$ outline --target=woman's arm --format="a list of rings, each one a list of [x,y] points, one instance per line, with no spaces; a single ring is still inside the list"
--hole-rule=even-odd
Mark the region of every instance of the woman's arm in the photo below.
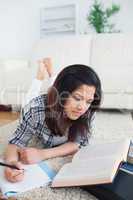
[[[54,147],[50,149],[46,149],[42,150],[42,155],[44,159],[47,159],[55,157],[70,155],[76,153],[79,149],[79,145],[76,143],[72,142],[68,142],[66,143],[56,147]]]
[[[18,149],[19,147],[17,145],[13,144],[8,144],[7,148],[5,152],[4,157],[5,161],[9,163],[12,162],[17,162],[19,160]]]
[[[76,143],[72,142],[68,142],[59,146],[47,149],[28,148],[20,149],[19,151],[20,155],[20,159],[24,162],[23,163],[27,164],[31,164],[39,162],[43,160],[49,159],[51,158],[63,156],[70,155],[76,153],[79,149],[79,145]]]

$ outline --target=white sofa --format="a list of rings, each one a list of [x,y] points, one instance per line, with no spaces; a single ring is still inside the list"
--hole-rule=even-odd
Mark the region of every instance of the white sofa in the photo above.
[[[34,77],[37,67],[36,61],[40,58],[49,56],[53,58],[54,70],[56,75],[61,69],[70,64],[80,63],[88,65],[92,67],[96,70],[100,77],[102,82],[103,92],[103,99],[101,107],[104,108],[109,108],[128,109],[133,110],[133,80],[132,76],[133,72],[133,58],[132,54],[133,50],[133,39],[132,35],[128,34],[120,34],[98,34],[94,35],[74,36],[52,37],[47,37],[35,44],[32,49],[31,56],[30,60],[5,60],[0,62],[1,67],[0,70],[0,103],[9,104],[21,104],[24,97],[33,77]],[[45,88],[45,92],[48,87],[46,83]]]
[[[102,106],[106,108],[110,108],[129,109],[133,110],[133,54],[132,56],[133,48],[133,35],[131,34],[100,34],[93,37],[92,44],[91,59],[90,64],[98,73],[101,78],[104,93],[104,97]]]

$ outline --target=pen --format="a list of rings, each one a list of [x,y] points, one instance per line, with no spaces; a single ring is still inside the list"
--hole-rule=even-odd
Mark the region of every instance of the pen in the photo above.
[[[12,169],[13,169],[22,170],[20,169],[14,165],[9,164],[1,162],[0,161],[0,166],[3,166],[8,167]]]

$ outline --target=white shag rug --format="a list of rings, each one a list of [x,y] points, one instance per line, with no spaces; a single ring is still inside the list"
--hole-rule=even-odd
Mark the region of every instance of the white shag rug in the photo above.
[[[91,143],[96,142],[102,142],[107,140],[111,140],[123,138],[131,138],[132,140],[133,134],[133,121],[130,113],[129,112],[123,113],[125,112],[113,111],[109,112],[105,111],[101,111],[97,113],[94,125],[94,134],[92,138]],[[54,189],[51,188],[47,186],[48,187],[43,187],[34,189],[30,191],[17,195],[17,200],[34,200],[32,199],[41,200],[73,200],[97,200],[97,198],[96,198],[90,194],[79,187],[62,188]],[[3,152],[8,139],[15,129],[17,125],[18,121],[16,121],[4,126],[0,127],[0,151],[2,155],[2,151]],[[69,157],[56,158],[48,160],[47,159],[47,164],[57,171],[59,170],[64,163],[69,162],[70,162],[71,158],[71,156],[67,156]]]

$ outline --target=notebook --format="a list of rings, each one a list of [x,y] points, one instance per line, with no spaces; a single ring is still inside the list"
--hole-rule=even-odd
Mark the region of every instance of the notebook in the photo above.
[[[49,167],[46,163],[46,161],[43,161],[38,164],[27,165],[23,165],[23,167],[25,170],[25,176],[23,181],[22,182],[12,183],[6,180],[4,176],[4,167],[0,166],[0,188],[3,194],[8,197],[16,195],[18,193],[25,192],[32,189],[42,186],[45,186],[52,182],[51,181],[56,174],[56,172]],[[2,161],[1,158],[0,161]]]

